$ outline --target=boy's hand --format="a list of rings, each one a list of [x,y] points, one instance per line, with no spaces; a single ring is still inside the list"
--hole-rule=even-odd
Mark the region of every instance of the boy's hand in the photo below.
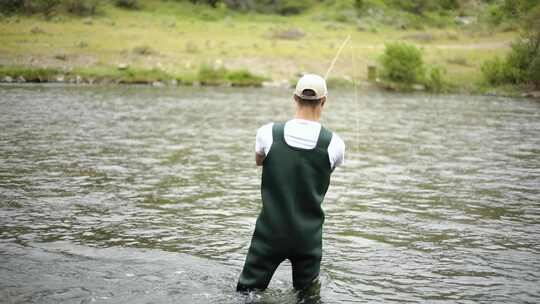
[[[266,156],[263,154],[255,153],[255,158],[257,167],[258,166],[262,166],[263,164],[263,162]]]

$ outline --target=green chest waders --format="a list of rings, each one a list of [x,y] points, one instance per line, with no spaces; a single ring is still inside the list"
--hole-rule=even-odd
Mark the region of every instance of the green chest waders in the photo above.
[[[322,126],[316,146],[312,149],[303,149],[290,146],[284,140],[284,123],[273,125],[272,133],[273,141],[270,151],[264,160],[261,191],[263,204],[261,212],[258,218],[247,257],[237,287],[237,291],[256,290],[264,290],[268,285],[275,270],[283,260],[290,259],[292,266],[293,284],[296,289],[302,289],[310,285],[312,281],[318,277],[322,252],[322,227],[324,220],[324,213],[321,206],[329,185],[331,172],[327,149],[333,134]]]

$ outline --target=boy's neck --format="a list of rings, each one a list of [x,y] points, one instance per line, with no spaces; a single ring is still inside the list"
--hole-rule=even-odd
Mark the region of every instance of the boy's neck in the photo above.
[[[313,108],[311,107],[299,107],[301,108],[297,108],[297,110],[295,114],[295,118],[318,122],[320,119],[321,114],[321,110],[320,107]]]

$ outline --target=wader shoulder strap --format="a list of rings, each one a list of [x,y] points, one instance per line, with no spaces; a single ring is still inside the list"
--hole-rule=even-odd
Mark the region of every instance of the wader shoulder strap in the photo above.
[[[284,142],[284,123],[274,123],[272,129],[273,142]]]
[[[323,151],[327,151],[327,149],[330,143],[333,133],[327,129],[322,126],[320,131],[319,136],[317,143],[317,148],[323,150]]]

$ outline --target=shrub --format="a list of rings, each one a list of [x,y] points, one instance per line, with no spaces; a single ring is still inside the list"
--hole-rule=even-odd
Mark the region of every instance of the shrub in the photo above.
[[[60,0],[41,0],[39,1],[32,1],[30,2],[34,2],[34,8],[36,12],[41,12],[47,17],[51,17],[56,11],[58,7],[61,2]]]
[[[487,21],[493,24],[498,25],[502,23],[505,18],[505,13],[502,8],[498,5],[491,5],[488,7],[487,14]]]
[[[115,0],[114,5],[121,8],[131,9],[135,10],[140,9],[140,6],[138,0]]]
[[[213,7],[216,7],[218,2],[220,2],[217,0],[191,0],[189,1],[195,4],[207,4]],[[234,2],[236,1],[231,1]]]
[[[218,85],[229,84],[235,86],[260,86],[265,79],[264,77],[259,76],[255,75],[248,71],[244,69],[240,70],[229,70],[222,66],[220,67],[214,67],[210,65],[205,64],[200,67],[197,75],[197,79],[204,85]]]
[[[239,70],[228,71],[227,79],[231,82],[232,86],[261,86],[262,82],[266,79],[263,77],[261,77],[253,74],[247,70],[243,69]]]
[[[222,83],[227,77],[227,71],[224,67],[214,68],[213,66],[204,64],[206,65],[201,65],[198,72],[198,77],[200,81],[204,84],[215,85]]]
[[[221,1],[215,0],[189,0],[193,3],[199,4],[201,3],[209,5],[213,7],[218,7],[222,3],[226,6],[231,9],[245,11],[257,11],[265,13],[275,13],[283,15],[295,15],[303,12],[311,6],[315,2],[312,0],[225,0]]]
[[[534,60],[535,56],[535,50],[525,41],[517,41],[512,44],[510,53],[507,55],[505,65],[505,71],[508,81],[518,84],[523,82],[527,80],[527,75],[530,63]]]
[[[522,40],[513,44],[510,52],[505,59],[496,58],[485,62],[481,65],[481,70],[485,79],[489,84],[496,85],[500,85],[505,83],[520,84],[532,84],[540,87],[540,48],[536,47],[530,41]]]
[[[65,2],[66,10],[70,13],[80,16],[86,16],[93,15],[97,13],[97,9],[99,4],[99,0],[66,0]]]
[[[157,54],[157,53],[154,49],[149,46],[145,45],[140,45],[142,46],[137,46],[132,49],[132,52],[135,54],[145,56]]]
[[[510,51],[504,59],[497,58],[484,62],[481,68],[484,78],[489,84],[498,85],[506,83],[519,84],[531,84],[540,87],[540,4],[528,13],[524,20],[524,27],[525,31],[521,38],[513,43]]]
[[[399,43],[391,43],[387,44],[383,55],[381,56],[380,61],[382,66],[381,75],[384,79],[400,83],[409,84],[420,83],[424,78],[425,73],[422,53],[416,46],[409,44],[397,42]]]
[[[488,83],[494,85],[498,85],[506,82],[505,62],[498,57],[493,58],[493,59],[485,61],[481,66],[481,71],[484,77]]]
[[[16,13],[33,14],[39,13],[43,13],[46,17],[50,17],[56,10],[61,3],[61,0],[0,0],[0,12],[8,15]]]
[[[278,13],[282,15],[292,15],[299,14],[309,8],[312,3],[308,0],[279,0],[281,1],[276,1],[276,5],[274,10]]]
[[[46,82],[51,80],[57,75],[65,73],[62,70],[50,68],[32,68],[15,66],[11,67],[4,66],[0,66],[0,77],[2,78],[6,76],[9,76],[13,78],[21,76],[27,81],[34,82]]]
[[[536,87],[540,87],[540,56],[537,56],[531,63],[528,75],[530,80],[532,84],[536,85]]]
[[[0,2],[0,13],[10,15],[8,14],[13,14],[19,12],[23,9],[24,5],[24,2],[19,0],[3,0],[1,1]]]
[[[428,77],[425,82],[425,86],[428,91],[438,93],[443,92],[446,90],[447,86],[446,82],[444,80],[445,69],[436,66],[431,68],[429,72]]]

